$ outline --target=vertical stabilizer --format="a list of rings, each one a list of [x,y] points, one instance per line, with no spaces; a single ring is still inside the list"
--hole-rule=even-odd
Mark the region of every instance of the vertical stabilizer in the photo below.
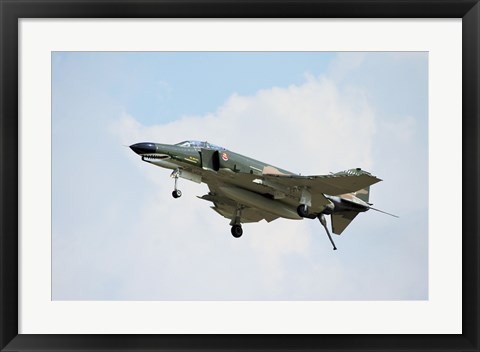
[[[332,232],[338,235],[340,235],[351,222],[358,214],[358,212],[354,211],[340,211],[342,212],[337,212],[332,214],[331,216],[332,228]]]
[[[354,195],[358,198],[367,203],[369,202],[369,198],[370,186],[369,186],[365,188],[354,192]]]

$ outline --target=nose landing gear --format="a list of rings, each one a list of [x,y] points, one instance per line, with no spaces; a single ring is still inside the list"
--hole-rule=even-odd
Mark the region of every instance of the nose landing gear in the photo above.
[[[177,190],[177,182],[180,175],[180,171],[179,169],[175,169],[171,174],[170,176],[173,178],[174,178],[174,190],[172,193],[173,198],[177,198],[181,197],[182,193],[178,188]]]

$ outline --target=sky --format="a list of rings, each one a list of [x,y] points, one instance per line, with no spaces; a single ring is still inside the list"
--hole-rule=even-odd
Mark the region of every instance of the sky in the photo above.
[[[428,300],[428,53],[422,52],[52,52],[52,300],[353,300]],[[208,192],[208,186],[180,179],[181,199],[172,198],[173,180],[169,176],[171,171],[144,162],[127,147],[138,142],[176,143],[188,139],[205,140],[236,152],[303,175],[317,175],[360,167],[384,180],[371,187],[370,200],[375,207],[400,216],[395,218],[373,211],[360,214],[340,236],[333,235],[338,250],[334,252],[319,220],[278,220],[243,225],[244,235],[238,239],[231,237],[229,221],[210,209],[210,203],[196,198]]]

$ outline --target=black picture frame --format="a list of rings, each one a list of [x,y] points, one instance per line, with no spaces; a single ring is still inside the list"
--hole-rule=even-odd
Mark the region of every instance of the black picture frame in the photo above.
[[[335,350],[394,350],[398,351],[417,350],[479,351],[479,269],[478,210],[479,104],[480,6],[478,0],[299,0],[198,0],[105,0],[101,1],[81,0],[34,0],[28,1],[0,0],[1,31],[0,52],[1,61],[0,128],[0,193],[1,197],[0,216],[1,275],[0,280],[0,346],[2,351],[45,350],[85,350],[89,351],[116,350],[237,350],[316,350],[320,351]],[[463,194],[462,295],[462,319],[463,333],[459,335],[54,335],[18,335],[18,144],[18,19],[23,18],[133,18],[145,18],[239,18],[243,17],[276,18],[462,18],[462,75],[463,103],[462,124]]]

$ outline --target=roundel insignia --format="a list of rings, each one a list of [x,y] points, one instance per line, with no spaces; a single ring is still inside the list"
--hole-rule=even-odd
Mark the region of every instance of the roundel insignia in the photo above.
[[[225,153],[222,153],[222,158],[224,161],[228,161],[228,157],[227,153],[223,152]]]

